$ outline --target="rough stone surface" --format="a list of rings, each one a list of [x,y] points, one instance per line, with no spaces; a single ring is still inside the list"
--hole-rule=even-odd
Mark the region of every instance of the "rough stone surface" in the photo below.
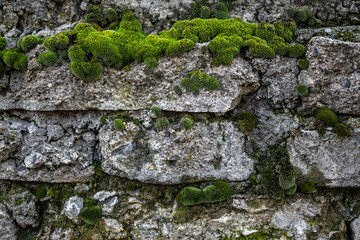
[[[297,65],[297,59],[277,56],[273,59],[267,59],[255,58],[252,62],[255,69],[259,70],[262,74],[261,79],[262,85],[266,86],[266,90],[267,98],[274,108],[293,108],[296,104],[298,99],[298,95],[296,91],[297,81],[297,76],[299,71]]]
[[[60,113],[28,113],[17,112],[5,116],[0,122],[0,128],[3,129],[0,134],[0,148],[2,161],[0,163],[0,179],[20,180],[27,181],[58,182],[75,182],[88,181],[94,173],[94,167],[91,165],[94,157],[95,145],[95,139],[93,131],[97,131],[99,124],[100,115],[93,113],[81,113],[68,115]],[[61,129],[59,134],[54,134],[54,129]],[[66,128],[66,132],[62,129]]]
[[[248,157],[244,151],[244,136],[232,122],[228,121],[223,121],[219,122],[198,122],[189,130],[179,130],[173,124],[169,129],[158,132],[153,130],[145,131],[142,127],[130,122],[125,124],[125,132],[115,131],[113,124],[105,126],[101,129],[99,138],[101,152],[103,156],[102,167],[105,172],[110,174],[139,180],[143,182],[169,184],[181,183],[197,180],[202,180],[219,179],[233,181],[241,181],[247,179],[253,168],[253,160]]]
[[[78,216],[84,205],[84,201],[82,198],[75,196],[71,196],[66,202],[63,209],[62,214],[63,214],[67,217],[72,220],[76,220]]]
[[[38,210],[36,204],[36,197],[27,190],[22,188],[16,188],[11,190],[8,194],[8,200],[4,202],[8,209],[12,211],[13,217],[16,221],[22,228],[31,227],[37,227],[39,223],[38,216]]]
[[[105,226],[105,230],[110,233],[109,236],[110,238],[119,239],[125,238],[127,236],[127,232],[124,229],[121,223],[119,223],[116,219],[110,218],[105,218],[104,221]]]
[[[323,136],[319,136],[318,132],[314,131],[301,130],[288,139],[288,149],[292,165],[300,170],[303,175],[312,175],[318,178],[318,184],[330,187],[360,187],[360,174],[359,170],[360,166],[359,158],[360,154],[360,136],[355,133],[345,138],[341,138],[328,130]]]
[[[16,238],[16,226],[15,226],[13,218],[7,213],[6,207],[2,204],[0,202],[0,239],[3,240],[15,240]]]
[[[360,240],[360,217],[356,219],[351,223],[350,227],[351,225],[352,235],[352,239],[355,240]]]
[[[325,106],[333,110],[338,113],[345,114],[359,114],[360,110],[360,72],[359,74],[360,65],[358,58],[360,51],[360,43],[353,43],[321,37],[313,37],[308,45],[307,58],[309,62],[309,68],[301,72],[299,76],[299,83],[305,84],[309,89],[309,95],[303,98],[303,106],[306,108],[313,108],[321,106]],[[348,84],[342,84],[346,80]]]
[[[129,71],[106,68],[99,80],[91,83],[82,81],[73,76],[65,63],[60,66],[32,69],[19,79],[15,79],[20,83],[17,87],[8,89],[7,93],[0,96],[0,109],[19,109],[48,111],[61,110],[86,110],[90,109],[105,110],[129,110],[148,109],[155,104],[160,106],[163,110],[195,112],[217,112],[224,113],[234,108],[244,96],[258,89],[260,80],[257,74],[253,72],[250,64],[241,58],[236,58],[231,66],[210,67],[211,58],[208,54],[204,55],[200,52],[201,45],[194,50],[174,58],[161,58],[158,65],[153,71],[147,70],[144,63],[131,63]],[[173,89],[175,85],[180,85],[181,80],[190,72],[199,67],[203,62],[206,66],[203,71],[219,80],[222,89],[218,91],[201,90],[200,95],[196,96],[185,90],[180,98]],[[50,138],[59,138],[62,133],[58,127],[49,126]]]

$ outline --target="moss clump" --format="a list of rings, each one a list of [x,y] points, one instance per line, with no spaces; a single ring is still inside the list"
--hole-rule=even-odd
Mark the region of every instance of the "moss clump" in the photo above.
[[[4,50],[6,46],[6,39],[4,37],[0,37],[0,51]]]
[[[217,181],[214,185],[211,185],[206,187],[202,190],[194,187],[187,187],[183,188],[179,194],[179,201],[184,205],[193,205],[205,203],[210,203],[222,201],[227,199],[231,196],[232,192],[229,186],[225,182],[221,181]]]
[[[69,59],[69,53],[67,49],[63,50],[61,53],[62,59],[66,60]]]
[[[116,130],[123,131],[125,130],[125,126],[122,120],[123,119],[115,119],[114,122],[114,127]]]
[[[90,11],[85,17],[86,22],[92,23],[95,26],[104,27],[110,24],[115,23],[113,24],[118,24],[117,19],[118,21],[118,14],[115,9],[111,8],[105,9],[103,12],[102,9],[100,7],[93,5]]]
[[[204,202],[205,200],[205,196],[204,192],[200,189],[193,187],[187,187],[183,188],[179,194],[180,194],[179,201],[184,205],[191,205],[200,204]]]
[[[86,54],[84,50],[77,44],[75,45],[74,45],[68,50],[68,54],[70,61],[75,62],[83,62],[87,60]]]
[[[233,36],[219,35],[209,42],[209,48],[212,53],[215,54],[215,59],[214,57],[213,63],[216,67],[222,64],[225,65],[230,65],[232,62],[233,58],[235,54],[239,53],[240,49],[243,45],[243,40],[240,36],[231,35]]]
[[[188,39],[184,39],[176,41],[175,41],[170,44],[169,45],[166,49],[166,55],[172,57],[178,56],[185,52],[192,50],[194,48],[195,44],[192,40]]]
[[[95,201],[91,199],[86,199],[84,203],[85,207],[92,207],[97,205],[96,201]]]
[[[107,21],[112,23],[113,22],[117,20],[118,20],[118,14],[115,9],[111,8],[109,8],[104,11],[104,16]]]
[[[275,50],[270,47],[264,44],[257,44],[255,45],[249,49],[249,53],[255,57],[264,58],[274,58],[275,56]]]
[[[289,162],[289,156],[287,151],[285,147],[279,146],[273,146],[266,151],[261,153],[257,153],[254,157],[258,159],[258,162],[256,166],[256,169],[261,178],[260,185],[265,191],[273,194],[278,197],[282,198],[285,194],[290,195],[295,194],[297,187],[295,182],[296,178],[293,168]]]
[[[17,46],[23,50],[21,51],[28,52],[34,48],[39,44],[43,43],[43,40],[33,35],[29,35],[20,39],[19,40],[17,44],[19,45]]]
[[[313,180],[307,180],[309,181],[305,181],[298,186],[298,191],[304,194],[308,194],[313,193],[316,189],[315,185],[315,181]]]
[[[46,38],[44,42],[44,46],[48,48],[50,50],[54,52],[58,51],[56,50],[61,50],[65,49],[65,48],[69,42],[69,38],[67,37],[65,33],[59,33],[55,35],[47,38]]]
[[[309,63],[307,59],[306,58],[302,58],[298,60],[298,64],[300,68],[300,69],[304,70],[308,68],[309,67]]]
[[[338,135],[340,137],[346,137],[350,135],[350,130],[348,130],[344,124],[340,123],[336,125],[335,126],[332,131]]]
[[[179,96],[183,95],[182,94],[182,91],[180,86],[179,85],[175,85],[177,86],[173,86],[175,87],[173,88],[175,93]]]
[[[221,2],[219,1],[216,5],[215,10],[216,8],[215,12],[214,17],[218,19],[227,19],[228,17],[228,8],[226,3],[225,2]]]
[[[192,127],[194,123],[194,121],[191,116],[187,115],[183,117],[182,117],[180,121],[180,124],[181,128],[182,128],[186,130],[190,130]]]
[[[203,19],[207,19],[210,18],[210,17],[212,13],[211,9],[207,6],[202,6],[200,12],[199,17]]]
[[[257,121],[255,115],[249,112],[242,112],[238,117],[238,125],[241,131],[246,135],[247,135],[254,130],[257,125]]]
[[[102,71],[102,67],[100,63],[94,58],[87,62],[71,62],[69,63],[69,67],[72,73],[73,74],[78,78],[87,81],[94,81],[99,79],[101,75]]]
[[[44,188],[37,188],[35,194],[36,198],[39,199],[44,198],[47,194],[47,190]]]
[[[289,57],[296,58],[303,57],[305,55],[306,51],[306,47],[304,45],[298,44],[293,45],[289,46],[288,51],[288,53]]]
[[[201,70],[197,69],[188,74],[187,78],[182,79],[181,84],[181,86],[190,91],[195,95],[199,95],[201,87],[207,90],[220,90],[221,86],[219,82],[216,78],[212,77],[205,73],[200,71]]]
[[[98,206],[88,206],[90,207],[86,207],[79,213],[79,217],[88,224],[93,225],[97,223],[101,220],[102,215],[102,211],[100,207]]]
[[[289,17],[293,18],[296,23],[303,26],[311,26],[315,25],[315,18],[311,11],[307,9],[302,10],[298,10],[293,8],[289,8],[291,9],[288,9],[287,13]]]
[[[27,58],[25,54],[17,51],[18,50],[14,50],[10,49],[11,50],[5,50],[4,54],[3,52],[2,58],[5,64],[10,67],[13,67],[18,70],[23,70],[27,69],[28,63]]]
[[[157,119],[154,127],[157,132],[159,132],[168,128],[170,124],[169,120],[165,117],[163,118],[161,118]]]
[[[317,122],[323,123],[325,126],[326,127],[333,127],[338,124],[338,119],[336,114],[327,108],[326,107],[322,107],[318,109],[316,113],[316,118]]]
[[[58,54],[50,51],[46,51],[42,53],[39,56],[38,60],[40,64],[47,66],[52,66],[56,64],[58,59]]]
[[[157,61],[155,57],[149,57],[145,59],[144,62],[147,68],[152,70],[153,69],[157,66]]]
[[[301,96],[304,96],[308,94],[308,89],[306,85],[302,84],[298,84],[296,88],[297,93]]]
[[[101,23],[103,19],[102,11],[100,7],[93,5],[91,9],[90,13],[88,13],[85,17],[85,21],[91,23]]]
[[[157,115],[160,115],[161,113],[162,112],[160,107],[154,105],[150,108],[151,112],[152,112]]]

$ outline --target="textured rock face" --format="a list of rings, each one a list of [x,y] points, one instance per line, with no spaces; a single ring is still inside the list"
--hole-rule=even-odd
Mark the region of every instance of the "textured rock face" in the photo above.
[[[39,223],[38,218],[38,210],[36,204],[36,197],[27,190],[21,188],[17,188],[11,190],[8,195],[8,201],[5,202],[5,204],[12,212],[13,217],[16,221],[22,228],[29,227],[37,227]]]
[[[303,99],[303,106],[307,108],[312,107],[326,106],[338,113],[345,114],[358,114],[360,111],[360,72],[359,74],[360,65],[358,58],[360,51],[360,43],[345,42],[321,37],[316,37],[311,39],[308,45],[307,58],[310,64],[308,69],[301,72],[299,76],[299,83],[306,84],[309,88],[309,96]]]
[[[353,240],[360,240],[360,218],[358,218],[354,220],[351,224],[352,236]]]
[[[292,165],[300,169],[303,175],[313,175],[320,178],[318,184],[333,187],[360,187],[360,176],[359,172],[360,164],[359,160],[360,152],[360,137],[356,133],[348,137],[343,139],[330,132],[326,132],[324,136],[320,136],[316,131],[312,131],[300,130],[295,136],[288,139],[288,148]]]
[[[10,79],[10,90],[4,95],[0,96],[0,109],[19,109],[48,111],[61,110],[84,110],[88,109],[107,110],[127,110],[148,109],[155,103],[165,110],[174,111],[201,112],[215,112],[224,113],[234,108],[244,96],[258,90],[260,80],[248,62],[240,58],[235,59],[231,66],[210,67],[211,58],[208,54],[204,55],[200,52],[200,45],[197,49],[176,58],[162,58],[154,71],[147,70],[145,64],[131,63],[129,71],[110,69],[105,70],[100,80],[93,83],[84,82],[73,76],[65,63],[59,66],[44,69],[36,62],[32,62],[35,66],[21,79]],[[202,64],[206,64],[203,71],[218,79],[221,85],[221,91],[211,91],[201,90],[199,96],[195,96],[190,92],[184,91],[180,98],[173,89],[175,85],[180,85],[181,80],[191,71],[197,68]],[[17,85],[11,81],[18,81]]]
[[[14,221],[11,216],[7,213],[6,208],[3,204],[0,203],[0,239],[5,240],[12,240],[16,239],[16,227],[14,223]]]
[[[102,165],[103,170],[109,174],[139,180],[143,182],[169,184],[174,184],[192,181],[219,179],[233,181],[241,181],[247,179],[253,168],[253,160],[248,157],[244,151],[244,135],[235,127],[233,122],[225,121],[220,122],[198,122],[189,131],[177,129],[174,123],[169,129],[158,132],[153,131],[155,130],[145,131],[139,126],[131,122],[126,124],[124,132],[115,131],[112,125],[107,125],[100,130],[100,147],[103,158]]]
[[[93,160],[96,138],[94,131],[97,127],[99,123],[99,116],[95,114],[78,114],[72,115],[69,119],[66,114],[54,113],[24,113],[16,112],[17,115],[5,116],[0,122],[1,131],[0,136],[3,140],[0,143],[2,160],[0,163],[0,179],[49,182],[69,182],[88,181],[94,173],[94,167],[91,165]]]
[[[262,73],[262,79],[261,77],[262,84],[266,86],[266,96],[268,100],[274,108],[292,108],[297,104],[298,94],[296,93],[297,79],[296,79],[299,71],[297,65],[297,60],[293,58],[288,58],[277,56],[273,59],[263,59],[257,58],[252,61],[254,68],[258,70]]]

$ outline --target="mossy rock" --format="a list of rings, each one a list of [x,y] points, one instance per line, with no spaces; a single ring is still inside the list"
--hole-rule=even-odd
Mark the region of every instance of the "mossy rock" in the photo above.
[[[334,127],[337,123],[338,125],[338,119],[336,114],[327,108],[326,107],[322,107],[318,109],[316,113],[316,120],[321,123],[322,123],[326,126]]]
[[[93,225],[97,223],[101,220],[102,215],[102,211],[100,207],[98,206],[88,206],[90,207],[86,207],[79,213],[79,217],[88,224]]]
[[[247,135],[255,129],[257,125],[257,121],[255,115],[249,112],[242,112],[238,117],[238,125],[241,131],[246,135]]]
[[[45,66],[52,66],[56,64],[58,59],[58,54],[50,51],[46,51],[40,54],[38,59],[39,63]]]

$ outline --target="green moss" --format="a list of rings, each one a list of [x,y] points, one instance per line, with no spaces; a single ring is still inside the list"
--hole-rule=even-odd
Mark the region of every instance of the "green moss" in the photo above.
[[[102,71],[102,67],[98,61],[94,58],[90,60],[92,61],[86,62],[71,62],[69,63],[69,67],[71,71],[76,77],[85,81],[95,81],[99,79],[101,75]]]
[[[111,8],[108,9],[107,8],[104,12],[104,15],[105,19],[109,22],[113,22],[117,20],[118,18],[118,14],[115,9]]]
[[[87,60],[86,54],[84,50],[77,44],[75,44],[68,50],[68,54],[70,61],[77,62],[83,62]]]
[[[157,61],[155,57],[149,57],[145,59],[144,62],[148,69],[154,69],[157,65]]]
[[[289,17],[293,18],[296,23],[303,26],[311,26],[315,25],[315,18],[311,11],[307,9],[302,10],[298,10],[293,8],[289,8],[287,12],[289,16]]]
[[[85,207],[92,207],[97,205],[96,201],[95,201],[91,199],[86,199],[84,203]]]
[[[287,42],[292,42],[293,40],[293,36],[296,29],[296,25],[292,22],[288,22],[278,21],[274,23],[275,31],[278,36],[282,38]]]
[[[150,108],[151,112],[152,112],[157,115],[160,115],[161,113],[162,112],[160,107],[154,105]]]
[[[9,50],[5,50],[2,56],[2,58],[5,64],[10,67],[13,67],[18,70],[23,70],[27,69],[28,63],[26,55],[16,50],[11,49]]]
[[[69,38],[67,37],[65,33],[59,33],[55,35],[47,38],[46,38],[43,44],[46,47],[50,50],[54,52],[58,51],[56,50],[61,50],[65,49],[65,48],[69,42]]]
[[[227,19],[229,14],[228,13],[228,8],[226,3],[225,2],[221,2],[219,1],[216,5],[215,10],[216,8],[215,12],[214,17],[218,19]]]
[[[57,185],[53,185],[47,192],[47,196],[51,196],[52,198],[57,200],[60,199],[66,199],[68,198],[74,194],[74,190],[72,185],[66,184],[67,185],[63,185],[55,184]]]
[[[114,122],[114,127],[116,130],[123,131],[125,130],[125,126],[122,120],[123,119],[115,119]]]
[[[210,17],[212,13],[211,9],[207,6],[201,6],[199,17],[203,19],[207,19],[210,18]]]
[[[275,57],[275,53],[274,49],[273,49],[267,45],[263,44],[257,44],[255,45],[249,49],[249,53],[255,57],[264,58],[273,58]]]
[[[33,35],[29,35],[20,39],[19,39],[18,43],[18,47],[22,49],[22,51],[27,52],[28,52],[34,48],[39,44],[43,43],[43,40]]]
[[[103,19],[102,11],[100,7],[93,5],[91,11],[85,17],[85,21],[91,23],[101,23]]]
[[[185,129],[186,130],[190,130],[192,127],[194,123],[194,121],[191,116],[188,115],[184,116],[182,119],[181,117],[180,124],[181,128]]]
[[[179,85],[175,85],[177,86],[173,86],[175,87],[173,88],[175,93],[179,96],[183,95],[182,94],[182,91],[180,86]]]
[[[326,128],[327,127],[333,127],[338,124],[338,119],[336,114],[327,108],[326,107],[322,107],[318,109],[316,113],[316,120],[319,122],[324,124]]]
[[[67,60],[69,59],[69,54],[68,49],[66,49],[61,52],[62,59]]]
[[[287,151],[285,147],[275,145],[270,148],[266,151],[261,153],[257,153],[254,157],[258,160],[256,167],[256,169],[259,174],[261,178],[260,186],[267,192],[271,193],[278,197],[282,198],[286,194],[291,195],[296,192],[295,175],[294,170],[289,161],[289,156]]]
[[[190,91],[195,95],[199,95],[201,87],[207,90],[220,90],[221,86],[219,82],[216,78],[211,77],[205,73],[200,71],[201,70],[197,69],[189,73],[187,78],[182,79],[181,84],[181,86]]]
[[[297,93],[301,96],[304,96],[308,94],[308,89],[306,85],[302,84],[298,84],[296,88]]]
[[[45,197],[47,194],[47,190],[44,188],[39,188],[41,187],[37,188],[35,194],[36,198],[40,199]]]
[[[338,125],[337,123],[333,129],[333,132],[337,134],[340,137],[346,137],[350,135],[350,130],[348,130],[344,124],[340,123]]]
[[[46,51],[42,53],[39,56],[38,60],[40,64],[47,66],[52,66],[56,64],[58,59],[58,54],[50,51]]]
[[[189,39],[184,39],[176,41],[175,41],[169,44],[169,45],[166,49],[166,55],[172,57],[178,56],[185,52],[189,51],[193,49],[195,45],[193,41]]]
[[[315,185],[315,181],[311,180],[307,180],[309,181],[305,181],[298,186],[298,191],[304,194],[309,194],[315,191],[316,189]]]
[[[247,135],[254,130],[257,125],[257,121],[255,115],[249,112],[242,112],[238,117],[238,125],[241,131],[246,135]]]
[[[161,118],[157,119],[154,127],[157,132],[167,129],[169,127],[170,123],[168,119],[164,117],[165,118]]]
[[[235,54],[239,53],[240,49],[243,45],[243,40],[240,36],[231,35],[233,36],[219,35],[209,42],[209,48],[212,53],[215,54],[215,59],[214,57],[213,63],[216,67],[222,64],[225,65],[230,65],[232,62],[233,58]]]
[[[167,189],[165,192],[165,194],[166,198],[171,199],[173,198],[173,193],[171,189]]]
[[[304,45],[298,44],[293,45],[289,46],[288,51],[288,53],[289,57],[296,58],[303,57],[305,55],[306,51],[306,47]]]
[[[100,177],[104,175],[104,173],[101,166],[101,162],[97,161],[94,161],[93,164],[95,168],[95,174]]]
[[[102,215],[102,211],[100,207],[98,206],[93,206],[89,207],[86,207],[79,213],[79,217],[88,224],[93,225],[97,223],[101,220]]]
[[[6,46],[7,42],[6,44],[6,39],[4,37],[0,37],[0,51],[4,50]]]
[[[193,205],[205,203],[212,203],[226,200],[227,199],[231,196],[232,192],[229,186],[225,182],[221,181],[216,181],[214,185],[211,185],[206,187],[202,190],[194,187],[186,187],[181,190],[179,194],[179,201],[184,205]]]
[[[298,60],[298,64],[300,68],[300,69],[304,70],[308,68],[309,67],[309,63],[307,59],[306,58],[302,58]]]
[[[193,187],[187,187],[183,188],[179,194],[180,194],[179,201],[184,205],[191,205],[200,204],[204,202],[205,202],[205,196],[204,192],[200,189]]]

